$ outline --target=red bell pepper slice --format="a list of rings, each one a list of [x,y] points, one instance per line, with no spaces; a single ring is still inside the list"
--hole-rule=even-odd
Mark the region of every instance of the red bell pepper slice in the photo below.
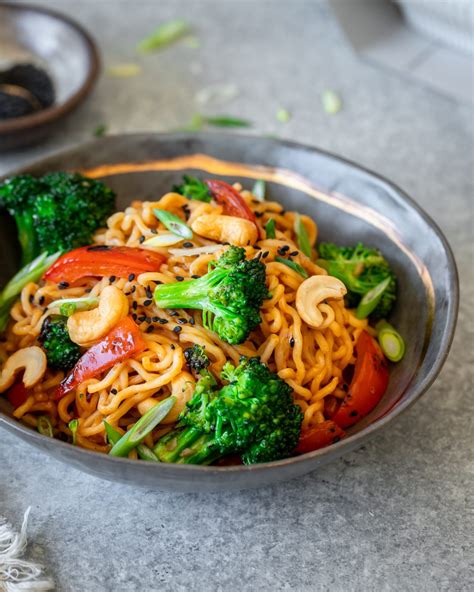
[[[344,437],[345,433],[334,421],[328,420],[310,428],[302,430],[298,444],[296,448],[296,452],[305,453],[320,449],[335,443]]]
[[[111,330],[107,336],[87,350],[67,376],[57,387],[54,397],[57,401],[84,381],[94,377],[110,368],[115,364],[145,349],[145,342],[139,329],[133,320],[129,317],[125,317]]]
[[[112,276],[127,278],[132,274],[136,275],[147,272],[157,271],[165,260],[164,256],[153,251],[130,247],[120,246],[92,245],[73,250],[60,257],[44,274],[44,279],[57,282],[62,281],[71,283],[85,277],[104,276]]]
[[[6,395],[8,399],[11,404],[15,409],[19,407],[24,404],[28,397],[28,391],[22,381],[18,381],[11,387],[7,390]]]
[[[204,180],[209,189],[212,196],[217,203],[223,207],[224,214],[246,219],[256,224],[256,217],[237,190],[227,183],[219,180],[210,179],[208,180]]]
[[[337,412],[332,416],[332,420],[344,429],[353,425],[372,411],[380,401],[388,386],[389,374],[387,363],[377,342],[364,330],[360,335],[355,347],[357,359],[353,377],[347,394]]]

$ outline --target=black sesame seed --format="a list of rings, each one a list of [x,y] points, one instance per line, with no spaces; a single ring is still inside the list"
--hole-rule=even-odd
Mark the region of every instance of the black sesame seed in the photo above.
[[[147,307],[151,305],[153,301],[151,300],[153,299],[147,299],[143,302],[143,306]]]
[[[176,275],[175,278],[178,282],[184,281],[184,277],[179,275]]]
[[[135,276],[135,275],[136,274],[132,273],[128,276],[128,281],[132,282],[133,280],[134,282]]]
[[[148,285],[145,290],[146,296],[151,299],[153,296],[151,288]]]
[[[260,218],[264,215],[263,212],[255,212],[255,216],[258,218]]]
[[[154,280],[154,283],[157,285],[159,285],[163,283],[162,281],[158,280]]]
[[[294,337],[291,337],[289,341],[290,347],[293,348],[295,344],[295,341]]]
[[[195,321],[193,317],[190,317],[189,322],[189,324],[193,326],[195,325]]]
[[[153,325],[149,325],[146,330],[145,332],[148,334],[152,332],[153,332],[154,328],[154,326]]]
[[[109,281],[111,284],[115,282],[116,278],[116,277],[117,276],[113,275],[109,277]]]
[[[136,285],[133,285],[131,289],[131,293],[133,294],[136,290]]]
[[[356,410],[352,410],[354,411],[351,411],[349,415],[351,416],[349,417],[355,417],[359,414],[358,413]]]
[[[178,318],[177,321],[180,324],[186,324],[188,322],[186,318]]]
[[[169,321],[167,319],[161,318],[157,321],[161,324],[167,324]]]
[[[196,279],[200,279],[198,278],[202,277],[196,274],[194,274],[190,276],[192,277],[190,278]]]
[[[110,390],[111,394],[116,395],[118,392],[118,390],[114,388]]]
[[[137,320],[140,322],[142,322],[146,320],[146,315],[140,315],[138,318],[137,316]]]
[[[176,326],[173,328],[173,332],[177,333],[177,334],[181,332],[182,331],[182,327],[178,326]]]
[[[192,242],[188,241],[187,241],[183,243],[183,247],[186,248],[192,248],[194,246]]]
[[[69,287],[69,283],[64,281],[62,281],[58,284],[58,288],[61,290],[65,289]]]
[[[170,314],[170,316],[174,317],[179,316],[179,312],[175,311],[172,311],[168,314]]]
[[[39,299],[38,302],[38,303],[41,307],[44,303],[45,301],[45,296],[42,295]]]
[[[151,317],[147,316],[145,319],[145,322],[149,324],[153,321],[152,320]]]
[[[153,228],[150,230],[151,234],[155,235],[159,234],[158,233],[157,229]]]
[[[265,251],[262,256],[263,259],[267,258],[269,254],[269,251]]]
[[[92,290],[92,288],[86,288],[85,291],[86,293],[90,293]]]
[[[257,250],[261,250],[261,247],[259,245],[255,244],[254,243],[253,248]]]
[[[298,255],[300,253],[297,250],[292,252],[291,251],[290,256],[294,257]]]
[[[32,303],[33,303],[34,299],[34,295],[32,294],[30,294],[29,298],[29,302]]]
[[[175,346],[176,345],[172,344],[170,346],[172,350],[175,350]]]
[[[134,321],[135,320],[136,322],[137,318],[137,314],[136,313],[132,313],[132,317]]]
[[[145,236],[143,235],[142,234],[139,238],[139,244],[142,244],[145,240]]]
[[[138,305],[137,301],[133,301],[132,306],[133,310],[137,310]]]
[[[160,317],[156,316],[154,316],[153,318],[152,316],[152,321],[155,322],[155,323],[160,321]]]

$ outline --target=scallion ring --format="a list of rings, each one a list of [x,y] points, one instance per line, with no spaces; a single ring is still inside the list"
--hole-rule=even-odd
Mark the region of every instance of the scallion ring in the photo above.
[[[405,343],[402,337],[394,327],[385,321],[380,321],[376,326],[378,340],[383,352],[388,359],[393,362],[397,362],[401,360],[405,353]]]
[[[383,294],[389,285],[392,278],[391,277],[387,277],[364,295],[358,304],[355,315],[357,319],[365,319],[375,310],[381,299]]]
[[[45,415],[42,415],[37,418],[37,431],[41,434],[48,437],[54,437],[53,431],[53,427],[49,417]]]
[[[174,234],[183,238],[188,239],[193,237],[193,233],[190,227],[186,224],[177,216],[165,210],[154,208],[153,211],[155,215],[164,225],[168,230]]]

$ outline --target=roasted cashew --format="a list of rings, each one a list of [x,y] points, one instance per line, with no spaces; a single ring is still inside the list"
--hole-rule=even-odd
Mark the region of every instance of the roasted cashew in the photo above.
[[[21,349],[12,354],[7,360],[1,373],[0,380],[0,393],[3,392],[13,385],[16,376],[19,371],[24,369],[23,379],[23,383],[26,388],[31,388],[42,378],[45,373],[47,365],[47,359],[43,350],[37,346],[33,346]]]
[[[176,422],[179,415],[184,409],[186,404],[192,397],[194,393],[195,381],[191,374],[185,372],[181,372],[171,381],[171,394],[176,397],[176,401],[171,410],[161,424],[166,425]],[[160,402],[160,401],[151,397],[142,401],[137,405],[139,412],[143,415]]]
[[[197,234],[206,238],[214,240],[218,242],[227,242],[233,245],[244,246],[255,243],[258,239],[258,233],[256,225],[250,221],[239,217],[214,214],[204,214],[195,219],[191,225],[192,230]]]
[[[316,328],[320,327],[324,321],[323,316],[317,305],[328,299],[342,299],[347,292],[345,285],[338,279],[332,276],[326,275],[315,275],[303,281],[298,288],[296,296],[296,307],[301,318],[310,326]]]
[[[127,298],[122,291],[113,285],[109,285],[103,289],[100,295],[99,304],[97,308],[88,311],[76,312],[68,319],[67,326],[71,340],[81,346],[88,346],[104,336],[123,318],[128,315],[129,303]]]

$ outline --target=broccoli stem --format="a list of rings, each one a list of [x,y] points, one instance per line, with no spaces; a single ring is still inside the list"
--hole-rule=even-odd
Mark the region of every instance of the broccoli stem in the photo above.
[[[153,451],[162,462],[184,464],[192,464],[209,465],[223,455],[215,444],[214,438],[211,434],[207,434],[191,426],[176,430],[168,434],[157,443]]]
[[[155,303],[161,308],[182,308],[205,309],[212,310],[212,304],[209,299],[208,294],[209,290],[221,282],[224,277],[228,274],[228,270],[219,270],[215,269],[199,279],[185,281],[180,283],[164,284],[158,286],[155,291]]]

